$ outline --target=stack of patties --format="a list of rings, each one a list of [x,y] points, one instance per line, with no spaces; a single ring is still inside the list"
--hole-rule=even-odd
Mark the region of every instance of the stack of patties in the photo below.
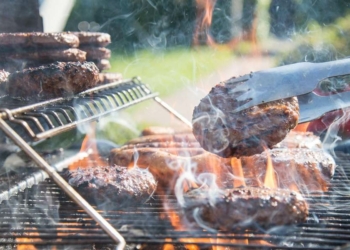
[[[109,34],[105,33],[97,32],[74,32],[73,34],[77,36],[80,42],[79,49],[86,52],[86,60],[94,62],[100,71],[101,72],[110,69],[111,67],[109,59],[111,56],[111,50],[105,47],[112,42]],[[100,83],[108,83],[118,81],[122,79],[122,75],[119,73],[100,73]]]
[[[86,52],[79,49],[79,38],[72,33],[67,32],[53,33],[30,32],[28,33],[0,33],[0,69],[3,69],[11,73],[31,67],[36,67],[41,65],[48,64],[58,61],[63,62],[82,62],[86,61]]]

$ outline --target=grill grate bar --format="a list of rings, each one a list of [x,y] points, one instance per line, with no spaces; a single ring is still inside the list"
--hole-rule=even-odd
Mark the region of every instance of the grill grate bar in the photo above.
[[[329,192],[305,195],[310,205],[310,215],[307,222],[291,227],[276,228],[268,233],[255,230],[249,230],[234,233],[220,232],[216,234],[199,229],[185,230],[177,230],[172,227],[169,220],[169,216],[163,208],[162,200],[173,206],[174,211],[181,211],[174,196],[154,195],[150,202],[138,207],[133,207],[104,212],[98,211],[103,214],[104,218],[116,228],[128,243],[163,244],[169,241],[175,244],[193,243],[201,247],[208,247],[213,245],[246,249],[263,249],[265,241],[270,245],[265,247],[269,249],[332,249],[350,242],[350,223],[348,193],[345,185],[335,190],[333,185]],[[61,245],[74,244],[114,243],[86,213],[79,208],[49,179],[39,185],[35,185],[31,188],[0,204],[0,234],[10,241],[16,235],[18,239],[29,237],[38,245],[46,244]],[[350,170],[350,163],[342,165],[345,170]],[[59,214],[52,218],[46,215]],[[249,241],[249,245],[238,242]],[[50,196],[50,203],[46,202]],[[336,174],[343,172],[338,170]],[[40,236],[35,236],[37,232]]]
[[[105,84],[81,93],[77,96],[70,99],[59,98],[30,105],[18,108],[10,108],[15,104],[7,99],[1,99],[0,103],[3,108],[0,113],[0,117],[8,119],[8,124],[16,130],[24,138],[31,141],[39,141],[57,135],[75,128],[80,124],[90,122],[98,119],[111,113],[128,107],[149,99],[154,98],[158,95],[150,91],[146,86],[136,79],[131,79],[113,83]]]

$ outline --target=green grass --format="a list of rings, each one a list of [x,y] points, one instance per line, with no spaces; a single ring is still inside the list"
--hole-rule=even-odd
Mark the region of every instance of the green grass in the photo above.
[[[143,82],[149,85],[154,92],[159,92],[160,96],[168,96],[176,90],[186,86],[195,84],[201,77],[204,77],[223,65],[233,58],[233,54],[228,49],[222,48],[216,49],[205,47],[199,47],[195,49],[185,48],[178,48],[169,50],[152,52],[148,50],[140,51],[128,56],[115,54],[112,57],[110,61],[112,66],[110,72],[118,72],[122,73],[124,78],[133,78],[131,77],[139,76]]]

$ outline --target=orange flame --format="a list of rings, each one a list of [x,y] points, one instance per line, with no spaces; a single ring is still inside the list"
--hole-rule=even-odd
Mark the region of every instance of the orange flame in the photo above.
[[[80,152],[87,152],[89,155],[89,157],[86,157],[81,160],[79,160],[70,164],[68,168],[70,170],[74,170],[78,168],[86,168],[93,167],[92,164],[95,166],[107,166],[108,164],[107,162],[102,160],[98,153],[96,142],[95,130],[96,124],[92,122],[91,126],[91,130],[87,134],[84,139],[81,147]]]
[[[193,44],[196,46],[201,44],[214,45],[216,44],[214,40],[209,33],[209,31],[212,21],[212,16],[216,0],[196,0],[196,26],[193,39]]]
[[[27,243],[31,243],[33,242],[33,238],[16,238],[17,248],[17,250],[37,250],[37,246],[36,248],[35,245],[29,244]],[[28,233],[28,236],[32,236],[35,237],[39,236],[39,233],[36,231]]]
[[[231,165],[233,173],[233,174],[235,178],[233,181],[233,186],[236,187],[246,186],[245,179],[244,181],[244,177],[241,160],[237,158],[233,157],[231,159]]]
[[[292,130],[295,131],[302,132],[306,132],[310,123],[311,122],[307,122],[305,123],[299,124]]]
[[[271,157],[268,150],[266,149],[265,149],[267,156],[267,163],[265,177],[264,182],[264,186],[270,188],[277,188],[277,183],[275,174],[273,166]]]

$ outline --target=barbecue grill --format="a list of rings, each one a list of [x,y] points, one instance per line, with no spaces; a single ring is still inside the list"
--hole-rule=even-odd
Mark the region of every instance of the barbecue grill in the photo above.
[[[50,249],[54,246],[60,249],[104,249],[115,244],[117,240],[100,228],[103,222],[95,219],[93,214],[73,196],[64,188],[56,183],[55,174],[62,175],[69,164],[89,157],[89,152],[74,152],[73,156],[65,157],[39,156],[33,149],[31,145],[41,141],[49,140],[82,124],[90,122],[148,99],[153,99],[176,117],[188,125],[188,121],[170,107],[137,78],[99,86],[67,99],[61,98],[40,102],[34,104],[18,105],[18,101],[4,97],[0,118],[0,128],[33,160],[26,165],[1,175],[0,198],[0,244],[4,247],[10,248],[20,244],[25,246],[31,244],[40,249]],[[324,193],[313,193],[305,196],[310,206],[310,212],[307,222],[299,225],[274,228],[268,232],[258,228],[243,231],[214,233],[201,229],[184,230],[174,229],[169,219],[169,213],[163,208],[164,200],[179,215],[181,210],[174,196],[155,195],[143,205],[132,207],[109,210],[99,210],[95,207],[90,208],[102,214],[104,219],[124,238],[129,249],[163,249],[164,244],[172,244],[175,249],[185,249],[190,244],[194,244],[202,249],[210,249],[221,246],[225,249],[305,249],[333,249],[338,246],[342,246],[350,242],[349,195],[350,155],[337,150],[336,157],[338,166],[329,191]],[[46,166],[49,162],[54,170],[47,171]],[[41,171],[32,163],[39,163]]]

